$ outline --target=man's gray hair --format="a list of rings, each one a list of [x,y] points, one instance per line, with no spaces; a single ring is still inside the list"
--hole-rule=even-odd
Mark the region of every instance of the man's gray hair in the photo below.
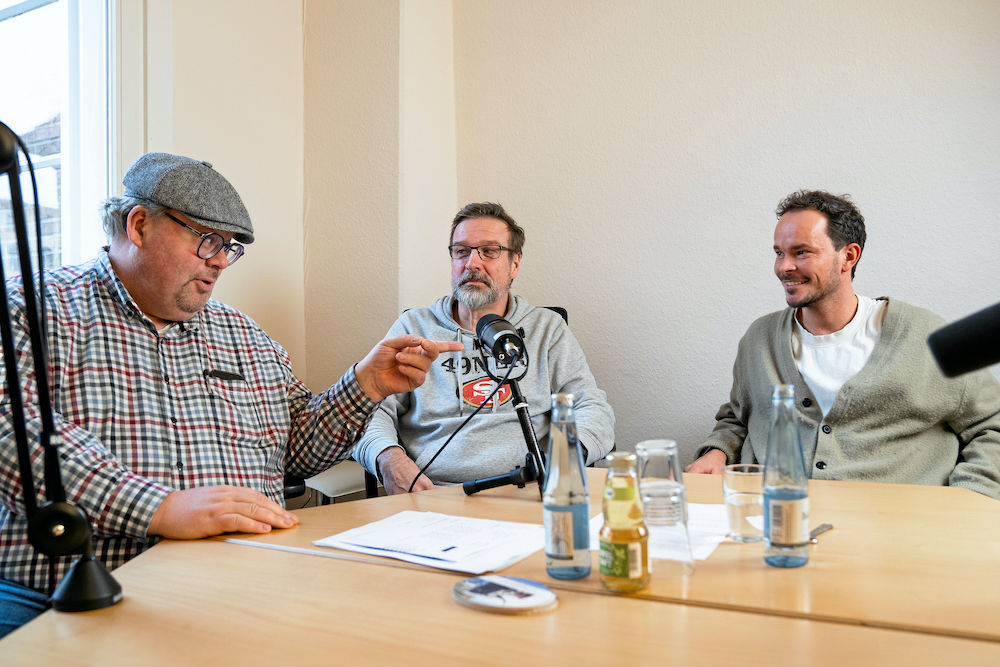
[[[102,204],[102,222],[105,233],[109,242],[125,233],[128,215],[135,206],[140,205],[145,207],[151,216],[159,215],[168,209],[149,200],[135,197],[126,196],[122,197],[111,197]]]

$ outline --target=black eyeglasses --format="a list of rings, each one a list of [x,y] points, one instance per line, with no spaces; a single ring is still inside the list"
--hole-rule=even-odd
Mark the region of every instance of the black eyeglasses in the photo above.
[[[453,260],[463,260],[468,258],[475,249],[478,253],[481,260],[493,260],[499,258],[503,251],[512,251],[512,249],[498,244],[494,244],[478,246],[470,246],[459,244],[448,245],[449,254]]]
[[[205,260],[212,258],[221,251],[225,251],[228,263],[233,265],[245,252],[244,246],[238,242],[226,243],[222,236],[215,232],[203,233],[192,227],[168,212],[164,211],[165,216],[202,238],[197,250],[198,257]]]

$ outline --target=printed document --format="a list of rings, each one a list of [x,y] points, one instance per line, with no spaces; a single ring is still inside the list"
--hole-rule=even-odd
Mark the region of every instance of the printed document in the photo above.
[[[436,568],[478,574],[502,569],[543,548],[544,544],[544,530],[543,525],[461,517],[431,512],[403,511],[387,518],[315,541],[314,545],[394,558]]]

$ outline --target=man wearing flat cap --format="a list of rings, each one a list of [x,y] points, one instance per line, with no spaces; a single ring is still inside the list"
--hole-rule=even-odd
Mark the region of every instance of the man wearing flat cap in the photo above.
[[[297,524],[297,518],[283,508],[283,474],[315,475],[347,457],[382,398],[419,387],[437,353],[460,346],[407,335],[382,340],[331,388],[314,396],[293,373],[286,351],[245,314],[210,298],[221,272],[239,259],[255,237],[250,217],[234,187],[208,163],[163,153],[142,155],[124,176],[125,195],[105,201],[103,221],[110,244],[91,262],[46,273],[44,294],[48,323],[48,361],[55,422],[63,441],[59,458],[68,498],[82,507],[92,522],[94,554],[113,569],[163,538],[199,538],[231,531],[260,533]],[[54,584],[64,576],[72,558],[52,558],[52,564],[29,544],[8,401],[4,397],[0,411],[0,637],[42,612]],[[20,281],[8,283],[15,334],[30,442],[37,442],[39,419]],[[35,465],[35,489],[43,487],[41,465]]]

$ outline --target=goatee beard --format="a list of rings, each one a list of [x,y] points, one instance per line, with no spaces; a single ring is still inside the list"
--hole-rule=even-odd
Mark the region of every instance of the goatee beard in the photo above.
[[[476,272],[466,272],[459,280],[457,286],[453,284],[453,297],[472,311],[481,309],[503,297],[506,290],[498,285],[487,276]],[[473,280],[481,282],[486,286],[483,290],[467,284]]]

